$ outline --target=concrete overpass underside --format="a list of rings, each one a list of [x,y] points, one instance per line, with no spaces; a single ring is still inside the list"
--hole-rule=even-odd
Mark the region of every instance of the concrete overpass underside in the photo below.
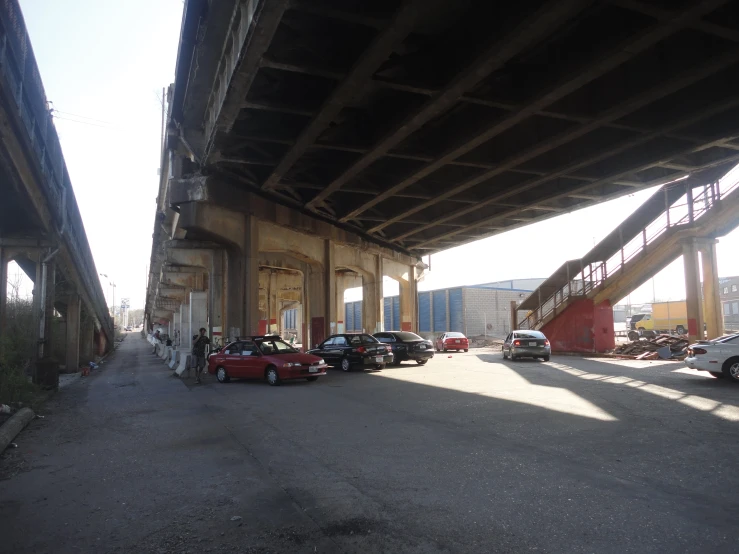
[[[269,328],[281,308],[298,299],[270,302],[269,279],[258,275],[276,268],[302,275],[301,303],[309,344],[340,326],[336,274],[360,277],[365,291],[366,330],[375,331],[380,321],[382,275],[395,274],[408,296],[402,325],[415,330],[414,296],[420,256],[486,237],[658,184],[739,161],[739,100],[734,92],[739,80],[739,2],[726,0],[666,2],[555,0],[499,3],[479,0],[301,0],[222,1],[188,0],[185,5],[175,84],[170,88],[168,123],[155,231],[149,308],[154,307],[170,241],[206,241],[216,245],[224,262],[207,270],[223,282],[221,321],[211,305],[207,320],[220,322],[225,334]]]

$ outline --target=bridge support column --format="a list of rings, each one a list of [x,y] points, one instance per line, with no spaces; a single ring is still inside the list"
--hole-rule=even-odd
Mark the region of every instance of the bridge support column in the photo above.
[[[7,291],[8,269],[9,256],[8,258],[7,248],[0,246],[0,336],[3,336],[6,328],[7,320]]]
[[[324,321],[324,336],[327,337],[338,332],[337,303],[337,283],[335,267],[335,251],[334,246],[331,240],[324,240],[324,269],[323,273],[324,287],[324,312],[325,316]]]
[[[87,365],[90,361],[94,361],[94,337],[95,325],[93,316],[88,313],[85,313],[80,322],[80,334],[79,349],[80,363],[83,365]]]
[[[336,321],[336,333],[344,333],[346,330],[344,318],[345,318],[345,311],[344,298],[347,287],[347,279],[344,273],[336,273],[335,297],[336,297],[335,305]]]
[[[686,299],[688,323],[688,339],[693,342],[703,338],[703,302],[699,269],[699,253],[696,241],[692,238],[686,240],[683,244],[683,252],[686,292]]]
[[[215,332],[222,332],[224,321],[224,284],[225,276],[224,272],[225,256],[223,249],[213,250],[212,257],[212,264],[208,281],[209,327],[209,334],[212,339]]]
[[[707,338],[710,339],[720,337],[724,332],[724,321],[721,302],[717,263],[716,249],[717,239],[706,239],[698,242],[698,246],[701,256],[703,279],[702,293],[703,291],[704,314],[706,326]]]
[[[193,336],[199,334],[199,328],[208,328],[207,314],[208,316],[207,296],[206,292],[190,292],[188,334],[181,342],[182,347],[189,350],[192,344]]]
[[[66,350],[65,363],[67,373],[74,373],[79,369],[80,363],[80,325],[81,305],[79,293],[73,292],[68,295],[66,326],[66,342],[65,346]]]
[[[244,315],[243,320],[246,328],[242,331],[242,335],[257,335],[259,331],[260,312],[259,307],[259,231],[257,218],[247,214],[245,218],[245,233],[243,259],[244,269],[244,279],[242,283],[244,299]]]
[[[384,273],[382,256],[377,255],[375,261],[375,266],[374,271],[371,275],[364,274],[362,288],[363,295],[362,318],[362,325],[364,332],[372,334],[382,330],[383,312],[383,279]]]
[[[417,309],[416,305],[417,301],[417,285],[415,275],[415,266],[409,266],[406,280],[402,278],[398,280],[399,286],[400,315],[401,321],[399,330],[404,331],[417,332]]]

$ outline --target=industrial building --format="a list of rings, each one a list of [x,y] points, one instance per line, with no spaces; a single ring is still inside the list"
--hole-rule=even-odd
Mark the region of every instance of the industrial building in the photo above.
[[[739,276],[719,278],[720,298],[724,319],[724,325],[726,332],[733,331],[739,331]]]

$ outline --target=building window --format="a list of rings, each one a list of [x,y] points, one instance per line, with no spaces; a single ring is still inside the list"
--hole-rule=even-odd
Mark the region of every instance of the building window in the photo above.
[[[728,294],[729,290],[729,288],[728,287],[724,287],[723,292],[724,294]]]
[[[738,285],[734,284],[732,285],[731,286],[731,291],[733,292],[737,292],[737,286]]]
[[[724,303],[724,315],[727,316],[731,314],[731,307],[729,303]]]
[[[732,307],[732,311],[733,315],[735,315],[739,314],[739,302],[733,302]]]

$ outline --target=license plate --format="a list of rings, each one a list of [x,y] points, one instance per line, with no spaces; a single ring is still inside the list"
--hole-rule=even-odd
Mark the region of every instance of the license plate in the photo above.
[[[375,359],[376,362],[379,363],[383,363],[384,360],[382,356],[377,356]]]
[[[535,342],[529,342],[529,346],[537,346],[537,342],[533,341]]]
[[[455,340],[455,342],[456,344],[460,344],[460,340]]]
[[[310,368],[309,369],[309,373],[317,373],[319,371],[318,368],[312,367]]]

